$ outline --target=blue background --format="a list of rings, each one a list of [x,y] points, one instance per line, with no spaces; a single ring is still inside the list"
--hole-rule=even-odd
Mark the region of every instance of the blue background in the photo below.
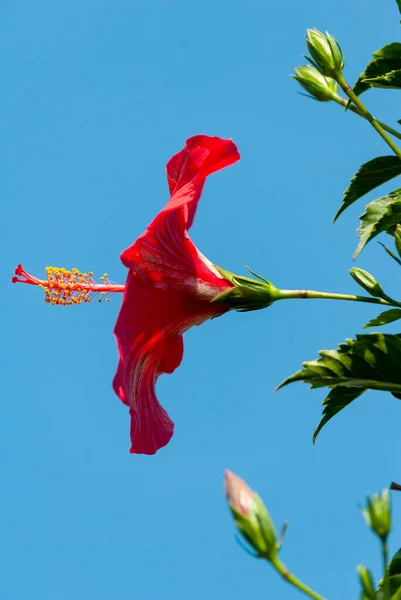
[[[349,180],[361,162],[390,152],[364,121],[336,106],[315,103],[297,95],[298,87],[287,75],[303,61],[305,27],[327,28],[340,40],[346,57],[346,76],[352,83],[376,49],[401,37],[396,2],[293,0],[278,2],[223,0],[75,1],[3,1],[0,7],[2,71],[1,128],[3,251],[1,256],[3,360],[0,445],[2,468],[0,507],[2,558],[0,593],[3,600],[131,600],[271,597],[291,600],[299,596],[265,564],[249,557],[234,543],[234,527],[223,496],[223,470],[230,467],[264,497],[278,528],[285,519],[291,521],[281,556],[292,571],[329,598],[353,598],[359,593],[355,564],[366,563],[381,577],[378,544],[364,525],[358,506],[367,490],[378,491],[398,477],[401,442],[399,405],[391,395],[369,392],[326,427],[314,447],[310,437],[320,418],[324,390],[311,391],[297,383],[272,396],[273,387],[324,348],[333,348],[378,313],[375,307],[316,301],[279,303],[262,312],[227,315],[187,332],[182,367],[158,382],[158,395],[177,425],[172,442],[154,457],[129,455],[129,417],[110,387],[118,359],[112,331],[122,298],[115,296],[110,303],[66,308],[47,306],[39,289],[8,284],[17,262],[41,278],[47,265],[81,268],[123,283],[127,274],[118,254],[136,239],[169,197],[163,167],[191,134],[202,133],[234,138],[243,160],[208,180],[190,236],[208,259],[234,272],[245,273],[244,262],[282,288],[299,287],[357,293],[348,271],[357,242],[355,230],[364,200],[347,211],[334,227],[331,222]],[[378,275],[387,290],[397,294],[397,267],[374,241],[356,263]],[[371,91],[363,97],[376,115],[391,124],[401,117],[398,92]],[[400,533],[400,498],[394,493],[395,527]],[[397,535],[393,536],[391,550],[397,550]]]

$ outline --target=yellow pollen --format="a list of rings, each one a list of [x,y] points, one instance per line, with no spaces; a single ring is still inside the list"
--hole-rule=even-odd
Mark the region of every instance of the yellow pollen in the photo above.
[[[100,293],[103,298],[110,292],[106,291],[98,288],[111,285],[107,278],[107,273],[100,278],[102,282],[100,286],[95,283],[92,271],[82,273],[76,267],[71,270],[49,266],[46,269],[47,280],[38,285],[45,290],[45,301],[54,305],[68,305],[92,302],[92,297],[96,294]]]

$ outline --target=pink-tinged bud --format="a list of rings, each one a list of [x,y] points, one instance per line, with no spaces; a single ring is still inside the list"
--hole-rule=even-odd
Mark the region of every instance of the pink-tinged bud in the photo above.
[[[273,523],[267,510],[259,496],[252,490],[248,486],[243,480],[230,471],[225,471],[225,491],[228,503],[237,527],[239,531],[246,540],[254,549],[258,556],[270,560],[275,556],[279,546],[276,537],[275,529]]]

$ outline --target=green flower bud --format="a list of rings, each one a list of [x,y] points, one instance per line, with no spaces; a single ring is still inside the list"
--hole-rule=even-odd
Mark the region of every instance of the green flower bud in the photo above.
[[[390,497],[388,489],[385,489],[380,496],[377,492],[372,498],[367,495],[367,507],[362,512],[367,524],[378,537],[384,542],[385,542],[391,530],[391,514]]]
[[[279,296],[279,291],[272,283],[250,271],[254,275],[258,277],[259,281],[247,277],[236,275],[221,268],[216,266],[217,269],[223,277],[233,285],[232,288],[220,294],[211,301],[228,305],[232,309],[242,312],[256,310],[265,308],[271,305]]]
[[[307,29],[306,43],[311,56],[310,62],[315,67],[325,76],[335,79],[342,74],[342,70],[344,66],[344,57],[340,46],[336,39],[327,32],[325,35],[316,29]]]
[[[311,97],[319,101],[323,101],[323,102],[332,100],[334,94],[336,94],[338,86],[336,81],[331,78],[327,78],[323,75],[315,68],[310,65],[305,65],[295,69],[295,75],[291,75],[294,79],[298,81],[303,88],[309,93]]]
[[[251,490],[243,480],[230,471],[225,471],[225,491],[228,503],[237,527],[239,531],[246,540],[254,549],[259,557],[270,560],[277,554],[278,546],[274,525],[268,512],[261,499],[255,492]]]
[[[362,589],[361,596],[361,600],[376,600],[377,596],[376,595],[375,588],[372,576],[368,568],[362,565],[358,565],[357,570],[359,577]]]
[[[386,297],[383,290],[381,285],[377,281],[370,273],[363,269],[356,267],[352,267],[349,272],[350,274],[357,283],[371,295],[375,297]]]

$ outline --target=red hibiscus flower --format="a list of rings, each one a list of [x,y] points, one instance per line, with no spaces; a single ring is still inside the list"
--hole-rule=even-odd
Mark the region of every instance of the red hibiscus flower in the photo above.
[[[232,283],[223,278],[215,266],[200,253],[188,236],[188,230],[192,224],[204,183],[208,175],[237,161],[240,156],[233,141],[199,135],[188,139],[182,151],[171,158],[167,165],[167,177],[171,195],[169,201],[137,241],[122,253],[121,260],[129,270],[121,310],[114,330],[118,346],[120,359],[113,386],[120,399],[130,407],[132,453],[152,454],[167,444],[173,434],[174,424],[156,399],[155,386],[157,378],[163,373],[171,373],[180,365],[183,354],[183,333],[191,327],[230,310],[228,305],[211,303],[217,296],[233,287]]]
[[[121,260],[129,270],[125,287],[109,281],[106,273],[101,279],[102,284],[96,284],[91,273],[80,273],[76,268],[70,271],[48,267],[46,281],[29,275],[19,264],[12,281],[44,287],[47,302],[64,305],[92,301],[96,294],[106,297],[115,292],[124,292],[123,301],[114,331],[120,358],[113,386],[120,399],[130,408],[132,453],[153,454],[169,442],[175,426],[156,398],[155,385],[160,374],[173,372],[181,362],[183,354],[183,334],[186,330],[230,309],[252,305],[253,297],[248,298],[247,283],[244,288],[245,301],[239,291],[231,303],[225,297],[237,284],[229,273],[218,269],[200,253],[188,236],[188,230],[192,224],[204,183],[208,175],[234,163],[240,158],[235,144],[230,140],[200,135],[188,139],[182,151],[171,158],[167,165],[167,176],[171,197],[166,205],[136,242],[122,253]],[[224,301],[212,302],[224,293]],[[251,282],[246,278],[238,278],[244,281]]]

